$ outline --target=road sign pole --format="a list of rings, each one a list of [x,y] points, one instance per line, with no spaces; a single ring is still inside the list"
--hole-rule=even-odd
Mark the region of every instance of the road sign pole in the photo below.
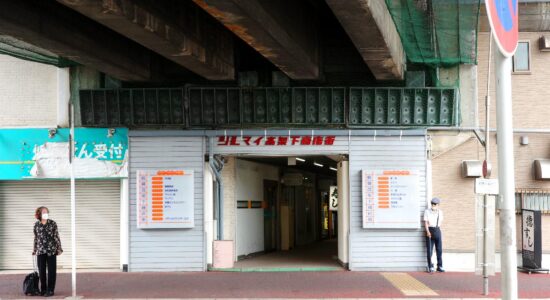
[[[483,262],[483,295],[489,295],[489,285],[488,262],[488,244],[489,240],[487,236],[488,234],[488,224],[489,219],[487,205],[488,207],[489,195],[487,194],[484,195],[483,208]]]
[[[75,145],[74,122],[74,106],[71,102],[70,107],[70,146],[69,144],[70,152],[70,194],[71,216],[71,274],[71,291],[72,299],[76,299],[76,232],[76,198],[75,175],[75,168],[74,164],[75,152]]]
[[[485,111],[486,109],[485,132],[485,150],[484,173],[485,178],[490,178],[491,169],[489,160],[490,158],[490,133],[489,129],[490,125],[490,89],[492,49],[493,35],[492,36],[492,29],[489,37],[488,70],[487,81],[486,100]],[[484,221],[483,230],[483,295],[488,295],[489,293],[488,259],[488,242],[489,244],[488,235],[488,209],[487,209],[489,198],[489,194],[484,194],[483,217]]]
[[[499,49],[495,54],[497,113],[498,159],[499,175],[500,213],[500,240],[501,262],[501,287],[502,299],[518,299],[517,282],[517,261],[516,244],[514,164],[513,153],[514,147],[513,143],[512,100],[511,74],[512,70],[512,57],[516,51],[519,35],[518,0],[485,0],[486,9],[493,36]]]
[[[518,298],[517,279],[517,261],[516,238],[515,205],[514,157],[512,107],[512,84],[511,80],[512,64],[512,57],[506,57],[498,51],[495,51],[497,114],[498,160],[498,167],[500,202],[500,241],[501,263],[501,285],[502,299],[510,300]]]

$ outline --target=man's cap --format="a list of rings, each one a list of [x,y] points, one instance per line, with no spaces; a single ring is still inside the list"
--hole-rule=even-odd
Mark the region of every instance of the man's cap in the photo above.
[[[442,201],[438,198],[436,197],[434,198],[432,198],[431,203],[434,204],[438,204]]]

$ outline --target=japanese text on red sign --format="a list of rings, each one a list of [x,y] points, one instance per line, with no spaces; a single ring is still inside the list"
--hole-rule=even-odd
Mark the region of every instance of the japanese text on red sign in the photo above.
[[[241,136],[219,136],[217,146],[330,146],[334,144],[335,140],[335,136]]]

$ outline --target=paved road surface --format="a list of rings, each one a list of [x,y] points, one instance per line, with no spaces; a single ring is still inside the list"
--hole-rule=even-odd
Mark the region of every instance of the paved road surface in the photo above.
[[[430,274],[417,272],[395,273],[335,271],[331,272],[245,272],[241,273],[223,272],[177,273],[78,273],[78,295],[86,299],[101,298],[264,298],[403,298],[409,296],[421,298],[481,298],[482,282],[481,278],[471,273],[442,273]],[[550,298],[550,275],[542,274],[529,274],[518,273],[520,298]],[[20,291],[24,275],[9,274],[0,276],[0,299],[24,298]],[[64,298],[70,296],[70,274],[64,273],[58,275],[58,282],[55,298]],[[499,276],[490,278],[491,293],[487,298],[498,298]],[[33,300],[38,297],[28,297]]]

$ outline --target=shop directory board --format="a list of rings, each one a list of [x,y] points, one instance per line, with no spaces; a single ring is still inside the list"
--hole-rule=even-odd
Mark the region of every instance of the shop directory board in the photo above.
[[[190,228],[194,227],[194,175],[193,170],[156,170],[154,171],[137,171],[137,226],[142,229],[155,228]]]
[[[419,228],[420,223],[418,189],[418,176],[411,171],[407,170],[362,170],[363,228],[409,228],[414,229]]]

